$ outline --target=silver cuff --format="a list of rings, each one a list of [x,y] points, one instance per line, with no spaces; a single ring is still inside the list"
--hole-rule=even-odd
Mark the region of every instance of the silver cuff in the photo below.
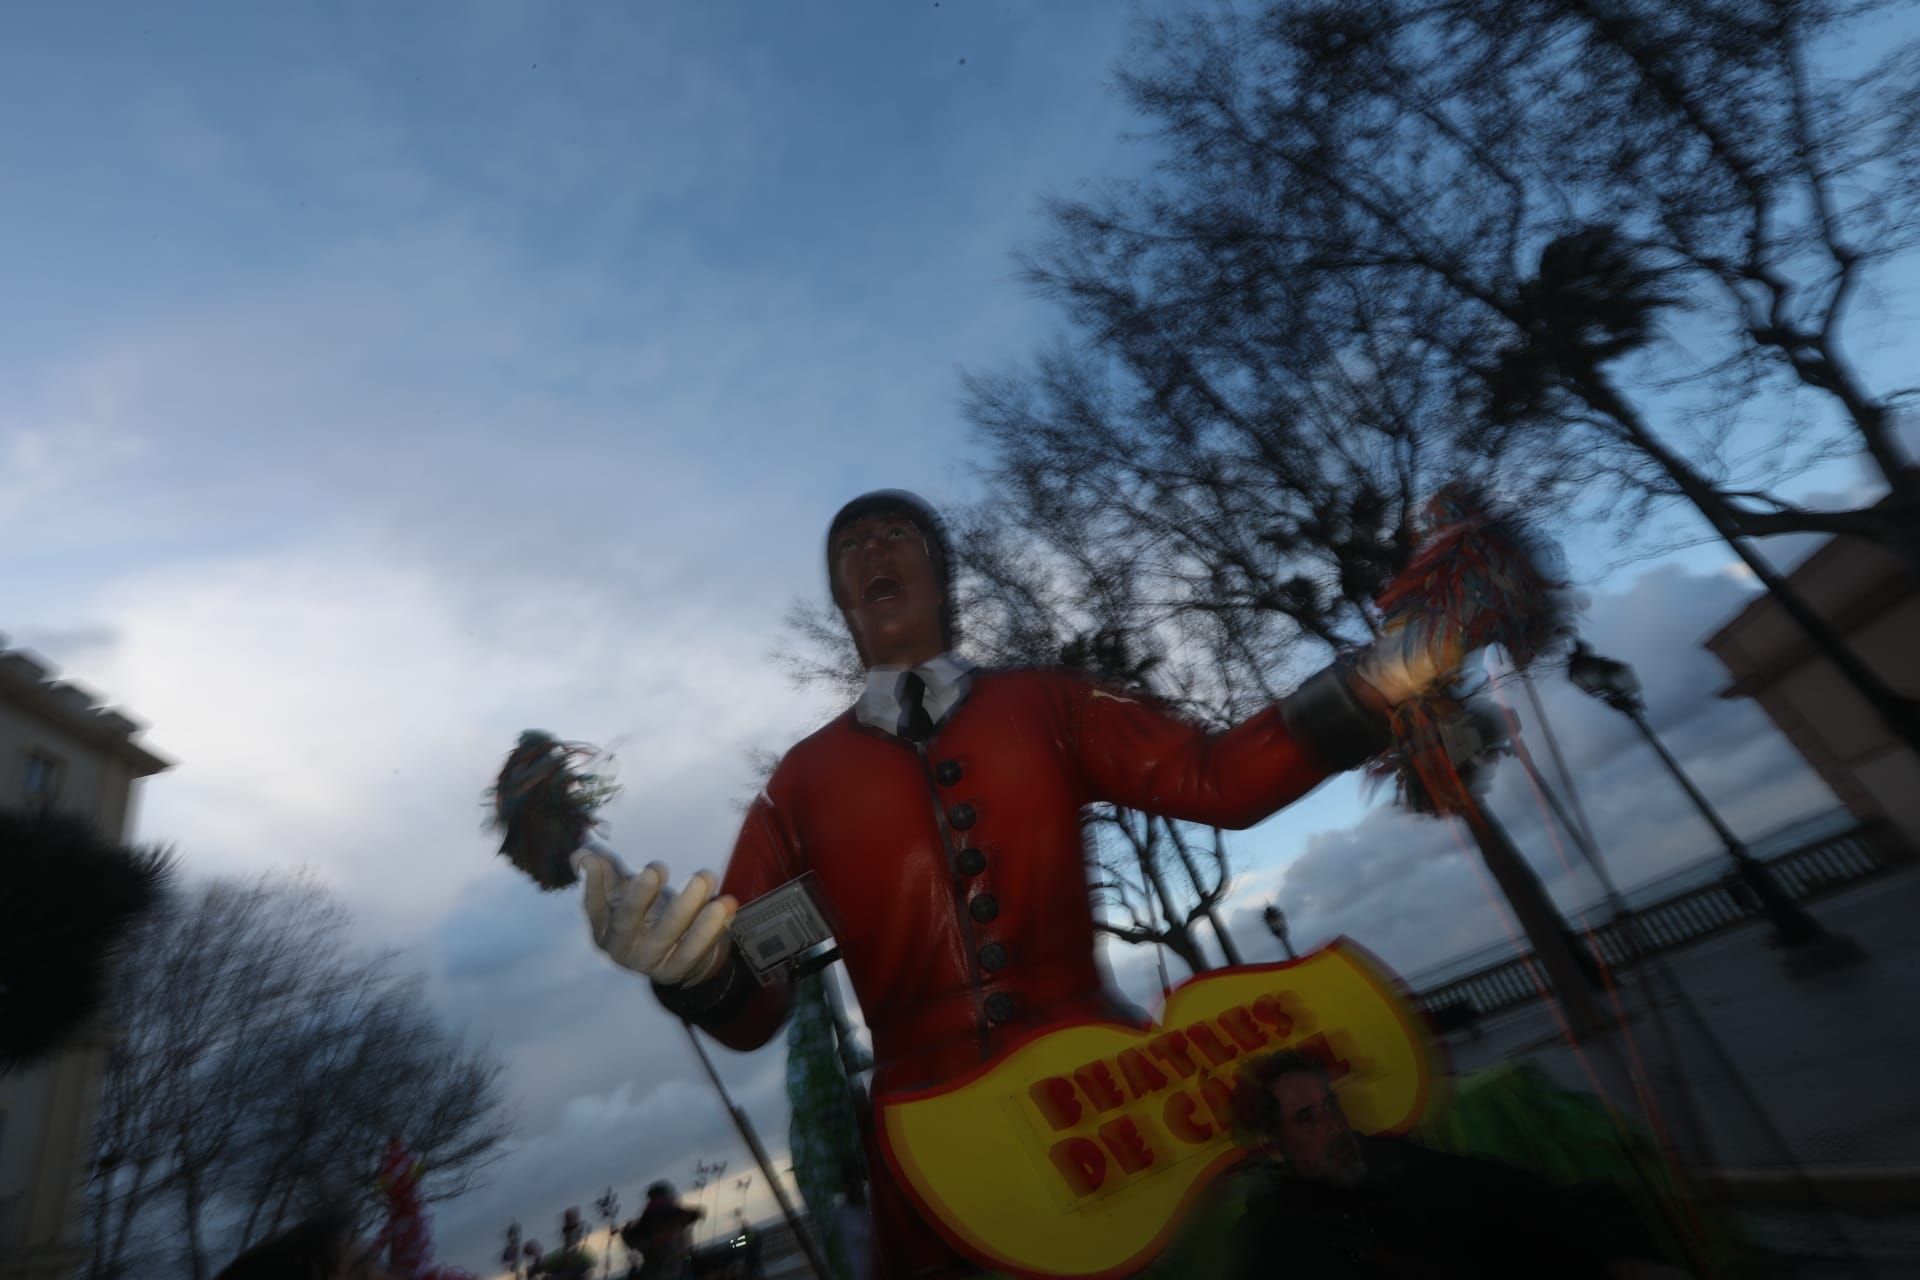
[[[736,952],[730,956],[724,970],[701,983],[690,985],[665,985],[654,979],[652,984],[657,1000],[668,1012],[685,1021],[702,1026],[723,1024],[745,1007],[758,985],[744,976],[745,964]]]
[[[1385,717],[1367,708],[1352,690],[1353,665],[1340,660],[1311,677],[1279,704],[1281,717],[1291,736],[1305,747],[1319,762],[1334,772],[1355,768],[1391,746],[1391,734]]]

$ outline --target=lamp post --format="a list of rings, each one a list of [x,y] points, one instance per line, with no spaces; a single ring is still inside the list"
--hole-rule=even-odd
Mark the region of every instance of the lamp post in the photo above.
[[[1267,927],[1280,943],[1289,960],[1294,960],[1298,958],[1290,940],[1289,930],[1284,914],[1276,904],[1270,903],[1263,910],[1263,919]]]
[[[753,1175],[750,1173],[735,1179],[734,1186],[740,1197],[740,1204],[734,1211],[736,1219],[740,1220],[744,1230],[744,1209],[747,1194],[754,1180]]]
[[[1628,717],[1720,838],[1741,879],[1762,906],[1772,924],[1776,945],[1792,949],[1833,940],[1831,934],[1787,895],[1722,820],[1647,723],[1637,678],[1627,664],[1600,656],[1583,641],[1576,644],[1567,669],[1570,680],[1580,689]]]

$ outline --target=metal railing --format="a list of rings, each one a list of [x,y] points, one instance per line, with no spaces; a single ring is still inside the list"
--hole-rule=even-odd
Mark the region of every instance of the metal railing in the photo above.
[[[1638,908],[1629,919],[1614,919],[1593,929],[1590,944],[1610,967],[1629,963],[1638,955],[1674,950],[1761,916],[1761,905],[1729,868],[1728,875]],[[1800,901],[1873,877],[1891,868],[1893,860],[1869,827],[1861,826],[1763,861],[1786,895]],[[1525,1003],[1540,995],[1529,953],[1515,954],[1417,993],[1416,998],[1443,1030],[1469,1025],[1477,1018]]]

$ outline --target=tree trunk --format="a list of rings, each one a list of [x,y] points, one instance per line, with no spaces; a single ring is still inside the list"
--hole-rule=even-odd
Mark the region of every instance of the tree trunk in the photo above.
[[[282,1193],[276,1206],[273,1217],[267,1228],[267,1232],[277,1234],[287,1222],[292,1205],[295,1188],[290,1184]]]
[[[1216,866],[1219,872],[1219,880],[1210,891],[1202,882],[1197,867],[1185,839],[1167,822],[1167,831],[1174,844],[1219,944],[1227,966],[1237,966],[1243,963],[1235,943],[1216,911],[1216,904],[1227,882],[1224,850],[1218,830],[1214,831]]]
[[[1148,840],[1136,843],[1136,852],[1144,875],[1158,897],[1165,926],[1166,944],[1177,953],[1195,974],[1210,970],[1213,966],[1206,961],[1190,929],[1177,908],[1152,851],[1154,839],[1149,818]]]
[[[1231,935],[1211,904],[1207,909],[1207,914],[1228,966],[1240,966],[1243,960]]]
[[[185,1173],[182,1191],[185,1222],[185,1235],[192,1280],[208,1280],[208,1266],[201,1237],[201,1198],[199,1192],[199,1179],[196,1172],[190,1169]]]
[[[1197,939],[1190,929],[1180,924],[1174,924],[1169,926],[1161,942],[1185,963],[1193,974],[1209,971],[1212,967],[1199,948]]]
[[[1477,841],[1486,865],[1507,900],[1540,961],[1573,1035],[1583,1041],[1603,1032],[1608,1024],[1594,998],[1589,978],[1594,962],[1578,950],[1578,944],[1569,936],[1546,891],[1501,824],[1477,802],[1461,816]]]
[[[145,1160],[136,1163],[134,1183],[123,1198],[105,1259],[105,1276],[118,1277],[123,1271],[122,1263],[131,1229],[140,1206],[149,1166]]]
[[[242,1233],[242,1240],[254,1240],[260,1225],[260,1217],[265,1211],[268,1203],[279,1190],[280,1173],[285,1163],[284,1155],[275,1159],[269,1169],[265,1183],[255,1189],[252,1203]]]

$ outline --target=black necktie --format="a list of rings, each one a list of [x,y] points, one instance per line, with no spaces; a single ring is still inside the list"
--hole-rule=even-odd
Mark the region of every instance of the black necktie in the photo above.
[[[902,686],[902,705],[906,712],[902,734],[908,741],[918,743],[927,741],[934,733],[934,722],[923,701],[926,690],[925,681],[916,673],[910,672],[905,676]]]

